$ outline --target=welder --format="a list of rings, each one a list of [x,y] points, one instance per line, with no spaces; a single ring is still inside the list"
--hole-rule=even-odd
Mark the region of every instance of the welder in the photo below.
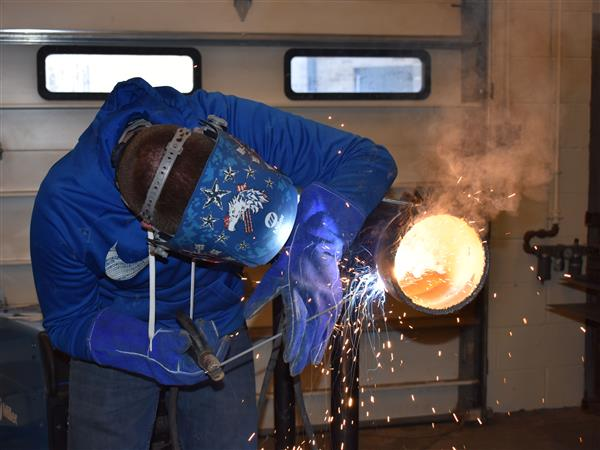
[[[54,346],[72,356],[69,392],[69,449],[148,449],[161,386],[179,386],[177,425],[181,449],[239,449],[256,447],[257,420],[253,360],[250,354],[225,367],[224,380],[211,381],[189,352],[192,338],[221,360],[251,347],[244,321],[279,294],[283,303],[284,358],[295,376],[309,363],[319,364],[338,315],[341,295],[338,261],[366,218],[390,186],[397,172],[389,152],[370,140],[248,100],[199,90],[187,96],[167,87],[154,88],[139,78],[118,84],[72,150],[53,166],[41,185],[33,211],[31,230],[31,252],[35,283],[47,331]],[[244,300],[240,266],[264,265],[275,259],[250,298]],[[203,340],[195,339],[194,331],[175,317],[188,316]],[[316,320],[306,319],[324,311],[328,311]]]

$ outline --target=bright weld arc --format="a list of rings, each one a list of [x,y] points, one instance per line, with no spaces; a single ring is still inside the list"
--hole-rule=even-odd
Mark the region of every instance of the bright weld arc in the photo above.
[[[347,285],[346,293],[338,305],[334,305],[319,313],[314,315],[307,319],[307,323],[335,309],[340,308],[345,304],[349,305],[348,310],[354,310],[356,313],[356,321],[352,324],[350,314],[342,318],[342,327],[347,326],[351,327],[356,326],[356,331],[360,330],[360,325],[363,320],[367,320],[372,321],[374,316],[373,305],[378,306],[383,312],[383,306],[385,302],[385,292],[383,283],[375,269],[366,265],[360,265],[359,267],[355,267],[350,270],[352,278]],[[264,345],[277,339],[284,334],[280,332],[227,359],[221,363],[221,367],[226,365]],[[358,260],[355,262],[362,262]]]

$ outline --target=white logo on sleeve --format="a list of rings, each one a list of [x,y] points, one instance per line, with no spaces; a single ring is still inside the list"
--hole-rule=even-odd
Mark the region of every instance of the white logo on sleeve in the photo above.
[[[105,272],[108,277],[116,281],[123,281],[128,280],[134,277],[148,265],[148,259],[147,257],[139,261],[128,263],[122,260],[118,254],[116,249],[117,245],[117,241],[116,243],[111,247],[106,256],[105,263]]]

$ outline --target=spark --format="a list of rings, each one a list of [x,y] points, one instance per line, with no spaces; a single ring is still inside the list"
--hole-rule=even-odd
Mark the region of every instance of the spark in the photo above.
[[[510,194],[507,198],[512,198],[516,196],[518,194],[515,193]]]
[[[581,326],[580,329],[583,333],[586,333],[586,328],[583,326]]]
[[[524,316],[522,320],[525,326],[526,324],[527,326],[528,322],[526,316],[525,318]]]
[[[461,181],[463,177],[461,175],[458,179],[456,184],[459,184]]]
[[[477,416],[477,421],[480,425],[484,425],[483,424],[482,420],[478,417]]]
[[[253,432],[248,439],[248,443],[249,442],[255,437],[256,434],[257,433]]]

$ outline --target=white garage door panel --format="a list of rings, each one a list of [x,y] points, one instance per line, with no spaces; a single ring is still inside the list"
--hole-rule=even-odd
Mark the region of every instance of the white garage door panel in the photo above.
[[[205,90],[221,92],[255,100],[279,107],[292,107],[296,105],[329,107],[332,111],[336,107],[350,107],[360,105],[360,107],[395,106],[415,106],[456,105],[461,103],[459,86],[461,77],[460,52],[455,50],[431,50],[432,70],[432,93],[426,100],[412,101],[372,101],[368,102],[344,101],[294,101],[287,98],[284,92],[284,55],[288,48],[275,47],[238,47],[201,47],[203,74],[202,86]]]
[[[286,108],[286,111],[341,129],[367,137],[384,146],[390,146],[401,145],[406,148],[428,145],[436,145],[442,141],[448,129],[458,130],[462,126],[466,115],[480,112],[478,110],[472,111],[461,108],[348,108],[324,109],[310,108],[306,109],[298,108]]]
[[[0,240],[1,250],[0,261],[29,260],[29,228],[34,198],[32,197],[4,197],[0,199]]]
[[[52,165],[66,153],[66,151],[22,151],[8,151],[3,153],[2,161],[0,163],[0,170],[2,174],[1,193],[9,193],[17,191],[36,191],[45,176]]]
[[[45,101],[37,94],[37,81],[36,58],[37,46],[24,46],[8,45],[2,44],[0,51],[0,92],[2,92],[0,100],[1,105],[41,103]]]
[[[25,28],[79,30],[190,32],[271,33],[353,34],[357,35],[372,34],[374,29],[380,35],[460,35],[460,11],[455,0],[409,0],[380,2],[372,0],[347,1],[297,0],[254,0],[245,21],[241,21],[231,1],[169,2],[144,2],[142,8],[139,1],[108,2],[99,0],[68,2],[57,0],[39,0],[23,2],[9,1],[0,3],[4,28]]]
[[[0,286],[4,291],[8,305],[11,306],[19,306],[32,305],[37,303],[37,296],[35,290],[32,273],[30,265],[17,265],[13,266],[6,266],[0,267]]]
[[[435,381],[437,376],[441,380],[457,379],[458,375],[458,368],[456,363],[459,346],[459,342],[456,330],[452,331],[445,329],[429,329],[424,333],[413,333],[413,338],[406,335],[401,339],[401,333],[397,331],[382,332],[380,335],[369,333],[361,338],[360,356],[362,384],[383,384],[404,382]],[[383,344],[389,340],[392,349],[383,348]]]
[[[449,386],[433,387],[405,389],[380,387],[371,394],[366,390],[361,396],[362,407],[360,409],[360,415],[361,421],[377,420],[382,421],[388,418],[397,418],[440,415],[447,414],[456,409],[458,398],[458,388]],[[373,395],[374,402],[371,402],[371,395]]]
[[[367,424],[371,421],[385,421],[394,419],[409,418],[421,416],[431,416],[447,414],[455,410],[458,399],[458,391],[456,387],[433,387],[408,389],[390,388],[380,388],[375,391],[364,390],[359,399],[360,404],[359,413],[361,422]],[[327,424],[327,417],[331,416],[330,391],[309,392],[304,388],[304,399],[311,423],[316,426]],[[268,398],[259,428],[273,428],[273,400]],[[296,415],[297,424],[301,425],[300,418]],[[374,402],[370,401],[373,394]]]
[[[74,110],[0,110],[0,121],[2,125],[0,129],[0,141],[5,150],[67,150],[73,147],[82,133],[89,125],[95,116],[97,110]]]

